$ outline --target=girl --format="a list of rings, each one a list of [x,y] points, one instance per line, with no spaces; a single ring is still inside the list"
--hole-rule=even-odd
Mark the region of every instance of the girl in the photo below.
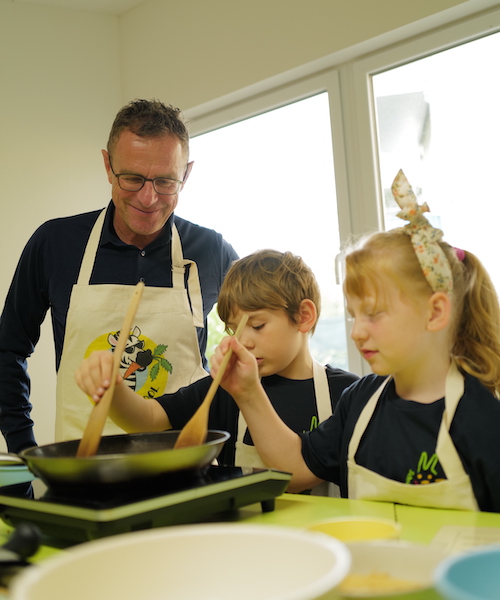
[[[237,402],[247,422],[260,455],[268,466],[294,473],[289,491],[298,491],[323,480],[339,483],[343,497],[394,502],[421,506],[492,511],[500,511],[500,362],[500,311],[495,290],[484,268],[474,255],[451,247],[441,240],[442,232],[432,227],[424,216],[427,206],[420,206],[401,171],[393,183],[393,193],[402,210],[398,216],[410,221],[404,228],[375,234],[347,253],[344,287],[348,311],[354,321],[351,336],[374,372],[351,385],[344,393],[333,416],[310,433],[295,434],[284,425],[273,410],[258,380],[255,361],[234,338],[225,338],[211,361],[214,375],[227,349],[232,346],[234,353],[222,384]]]

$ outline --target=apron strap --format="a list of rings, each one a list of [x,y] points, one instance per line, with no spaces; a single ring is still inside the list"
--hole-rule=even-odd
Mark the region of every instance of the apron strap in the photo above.
[[[452,361],[446,380],[445,395],[445,406],[438,436],[436,448],[436,453],[446,475],[448,479],[455,477],[463,477],[465,473],[461,459],[449,433],[452,421],[454,417],[458,404],[464,393],[464,377],[459,371],[455,362]]]
[[[182,252],[182,246],[179,234],[175,223],[172,226],[171,236],[172,246],[171,256],[173,277],[173,287],[181,290],[184,286],[184,260]]]
[[[242,412],[243,411],[239,410],[238,424],[237,429],[237,442],[243,443],[244,436],[247,428],[247,425]]]
[[[318,413],[318,424],[326,420],[331,416],[333,412],[331,400],[326,366],[313,359],[313,367],[314,383],[316,402]],[[328,481],[325,481],[313,487],[310,492],[312,496],[340,497],[340,490],[338,486]]]
[[[348,461],[354,462],[354,456],[357,450],[361,438],[373,414],[378,401],[384,389],[392,377],[387,377],[382,383],[370,399],[361,412],[355,425],[348,447]]]
[[[331,401],[326,366],[320,364],[317,360],[313,359],[313,369],[314,385],[318,415],[318,421],[320,423],[326,420],[331,416],[333,411]]]
[[[175,222],[172,227],[172,267],[173,287],[179,289],[184,289],[184,276],[186,267],[189,265],[188,286],[189,299],[190,299],[194,325],[203,328],[204,324],[202,296],[197,266],[195,262],[183,257],[182,244]]]
[[[316,404],[318,412],[318,421],[321,422],[329,418],[332,414],[332,409],[326,367],[314,359],[313,360],[313,381],[316,399]],[[244,435],[248,427],[241,411],[239,411],[237,437],[237,441],[243,443]]]
[[[99,215],[91,231],[84,253],[77,282],[77,285],[87,285],[89,284],[92,271],[94,264],[100,238],[105,219],[106,209],[103,209]]]

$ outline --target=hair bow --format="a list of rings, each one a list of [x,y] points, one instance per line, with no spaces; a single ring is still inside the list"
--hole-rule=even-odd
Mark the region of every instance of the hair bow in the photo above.
[[[433,292],[441,291],[450,294],[453,290],[453,278],[450,264],[443,250],[438,242],[442,239],[443,232],[439,229],[433,227],[423,213],[430,211],[426,203],[419,205],[416,197],[404,173],[400,170],[393,181],[392,188],[392,193],[401,210],[396,216],[410,222],[401,229],[410,237],[416,255],[418,259],[423,273]]]

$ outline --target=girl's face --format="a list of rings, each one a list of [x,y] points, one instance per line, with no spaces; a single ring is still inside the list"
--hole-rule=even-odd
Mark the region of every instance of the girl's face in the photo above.
[[[347,308],[353,322],[351,336],[362,356],[368,362],[374,374],[383,375],[405,373],[410,375],[425,367],[433,340],[427,328],[428,314],[425,300],[410,299],[404,296],[399,288],[388,280],[383,285],[383,295],[376,297],[375,292],[363,298],[346,294]]]
[[[231,321],[226,324],[231,330],[235,330],[243,314],[247,314],[249,318],[240,338],[240,342],[257,360],[259,371],[261,377],[277,374],[291,379],[302,378],[304,337],[299,330],[299,326],[291,321],[287,313],[283,310],[262,309],[255,311],[243,311],[239,309],[232,316]]]

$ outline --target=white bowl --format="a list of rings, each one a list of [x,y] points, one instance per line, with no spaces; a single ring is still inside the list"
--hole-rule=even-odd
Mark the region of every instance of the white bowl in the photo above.
[[[11,600],[157,600],[161,598],[189,600],[308,600],[337,597],[334,589],[346,575],[350,566],[350,555],[346,546],[341,542],[323,534],[276,526],[233,524],[227,523],[177,526],[123,534],[82,544],[27,569],[12,583],[10,594]]]
[[[352,560],[350,572],[337,589],[342,599],[361,598],[383,598],[413,600],[433,598],[432,592],[434,572],[437,566],[446,556],[442,550],[429,546],[398,541],[385,541],[353,542],[347,544]],[[365,582],[366,576],[373,586],[371,591],[352,588],[346,592],[346,587],[351,583],[361,584]],[[394,586],[399,582],[416,588],[403,591],[389,588]],[[389,586],[386,590],[381,589],[383,585]],[[351,579],[351,575],[355,575],[355,580]]]

